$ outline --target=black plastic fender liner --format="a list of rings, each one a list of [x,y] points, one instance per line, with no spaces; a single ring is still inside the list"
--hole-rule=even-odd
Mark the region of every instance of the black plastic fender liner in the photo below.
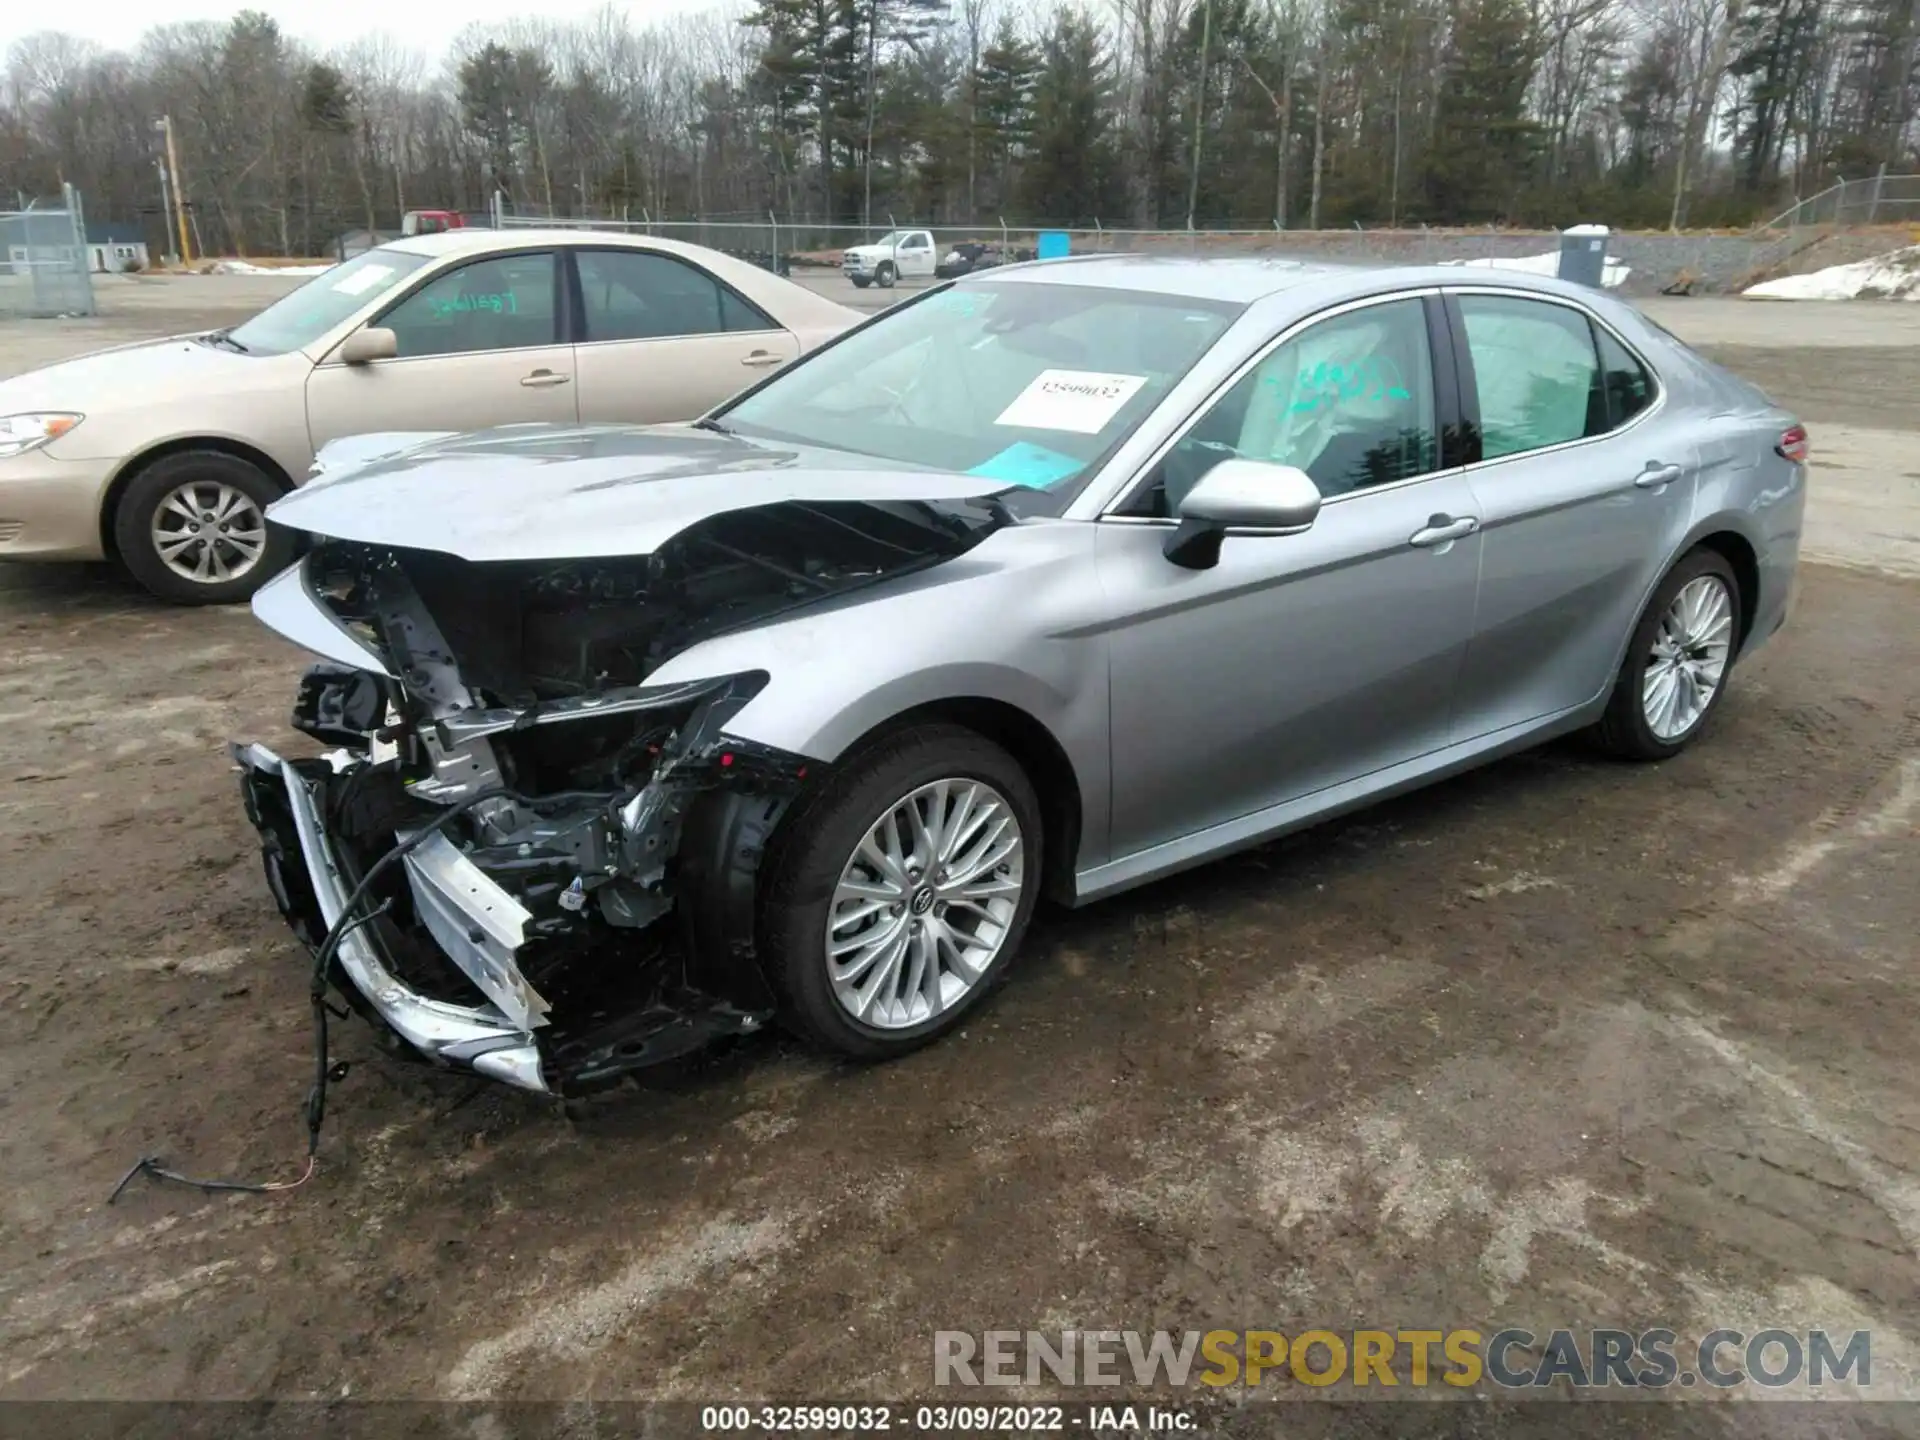
[[[688,982],[741,1008],[772,1013],[777,999],[759,963],[756,934],[758,873],[770,838],[792,800],[790,794],[775,795],[725,788],[704,793],[693,800],[683,825],[676,864],[677,907],[686,949]]]

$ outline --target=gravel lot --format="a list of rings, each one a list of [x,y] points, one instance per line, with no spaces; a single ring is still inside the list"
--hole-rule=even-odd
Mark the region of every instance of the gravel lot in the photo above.
[[[1791,627],[1745,668],[1706,742],[1662,768],[1618,767],[1559,744],[1269,848],[1074,914],[1043,915],[1012,984],[961,1036],[887,1069],[837,1068],[773,1036],[651,1081],[571,1121],[527,1097],[384,1062],[357,1022],[336,1032],[353,1074],[335,1093],[318,1178],[292,1196],[216,1198],[138,1185],[113,1209],[102,1202],[136,1155],[157,1154],[200,1174],[297,1174],[310,1058],[302,958],[269,901],[222,746],[234,734],[303,747],[284,720],[302,658],[240,611],[167,610],[104,570],[0,567],[0,1301],[0,1397],[876,1398],[929,1391],[934,1329],[1382,1326],[1872,1329],[1875,1393],[1920,1399],[1920,887],[1914,886],[1920,751],[1920,307],[1650,301],[1659,320],[1801,408],[1818,454],[1801,599]],[[0,375],[100,345],[240,318],[287,283],[253,277],[180,277],[105,286],[98,320],[0,324]],[[1821,1433],[1908,1433],[1911,1407],[1830,1414]],[[1753,1410],[1690,1406],[1689,1429],[1753,1431]]]

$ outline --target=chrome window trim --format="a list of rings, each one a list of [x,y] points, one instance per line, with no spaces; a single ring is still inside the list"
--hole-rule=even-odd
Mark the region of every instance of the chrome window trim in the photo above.
[[[415,365],[437,361],[454,361],[501,355],[527,355],[540,351],[556,350],[570,353],[575,347],[563,341],[551,341],[536,345],[521,347],[497,347],[481,350],[467,350],[428,355],[398,356],[369,362],[359,366],[348,366],[343,362],[331,359],[314,369],[355,369],[377,371],[398,366]]]
[[[583,350],[625,345],[655,345],[697,341],[727,340],[735,338],[744,339],[771,336],[789,336],[793,332],[776,328],[768,330],[740,331],[716,331],[666,336],[637,337],[622,339],[609,339],[574,342],[573,349]]]

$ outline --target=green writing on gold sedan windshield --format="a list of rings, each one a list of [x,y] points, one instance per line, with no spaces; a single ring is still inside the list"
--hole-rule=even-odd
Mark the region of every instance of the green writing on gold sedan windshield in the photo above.
[[[496,293],[464,293],[450,297],[430,297],[430,305],[434,319],[446,318],[455,314],[482,311],[494,313],[518,314],[517,297],[512,291]]]

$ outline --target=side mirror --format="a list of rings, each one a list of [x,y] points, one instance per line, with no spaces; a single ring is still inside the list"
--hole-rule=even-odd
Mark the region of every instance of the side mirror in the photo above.
[[[1272,535],[1299,533],[1313,526],[1323,499],[1313,479],[1296,467],[1236,458],[1222,461],[1207,472],[1178,504],[1179,525],[1165,544],[1166,558],[1186,568],[1205,569],[1218,563],[1221,542],[1229,529]]]
[[[341,362],[349,366],[360,366],[383,360],[396,358],[398,353],[397,336],[390,328],[366,327],[351,333],[342,343],[337,353]]]

